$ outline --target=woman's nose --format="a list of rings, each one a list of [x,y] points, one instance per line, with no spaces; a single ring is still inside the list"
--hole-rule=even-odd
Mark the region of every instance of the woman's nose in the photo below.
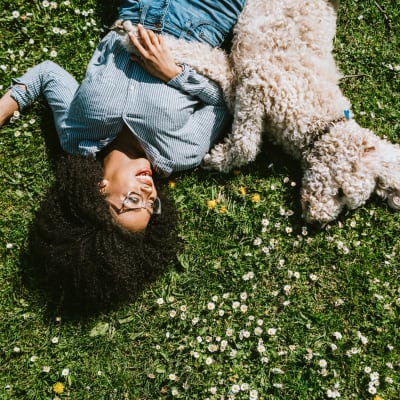
[[[140,187],[141,191],[145,192],[146,193],[151,193],[153,190],[153,186],[145,184],[142,184]]]

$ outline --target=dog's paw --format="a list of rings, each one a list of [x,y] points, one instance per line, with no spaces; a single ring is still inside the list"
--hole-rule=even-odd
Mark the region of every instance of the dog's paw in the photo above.
[[[208,153],[204,157],[201,164],[201,167],[206,170],[214,170],[225,173],[228,173],[234,166],[232,163],[233,159],[230,151],[226,151],[224,144],[223,143],[217,145]]]
[[[136,48],[133,44],[129,37],[128,33],[133,33],[138,38],[138,29],[136,25],[132,24],[132,22],[128,20],[117,20],[109,29],[117,32],[120,37],[121,42],[125,49],[130,53],[137,55],[139,54]]]

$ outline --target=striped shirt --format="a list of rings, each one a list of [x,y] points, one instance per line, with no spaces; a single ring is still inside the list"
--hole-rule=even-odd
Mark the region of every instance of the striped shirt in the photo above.
[[[183,71],[166,84],[160,80],[150,75],[136,63],[132,62],[128,53],[121,45],[116,32],[110,32],[99,44],[88,66],[85,78],[75,94],[70,106],[67,117],[60,129],[60,139],[62,147],[68,152],[86,155],[95,154],[116,137],[125,123],[138,139],[155,169],[166,175],[174,171],[180,171],[198,166],[204,156],[215,141],[229,119],[222,92],[218,85],[204,76],[199,74],[187,65],[183,65]]]

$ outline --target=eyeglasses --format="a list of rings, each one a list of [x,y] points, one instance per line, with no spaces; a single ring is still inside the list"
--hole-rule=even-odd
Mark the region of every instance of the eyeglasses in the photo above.
[[[151,214],[155,214],[157,215],[161,214],[161,202],[158,197],[152,200],[145,202],[143,198],[140,194],[133,192],[129,192],[124,199],[121,207],[118,211],[118,215],[119,214],[132,210],[144,208]]]

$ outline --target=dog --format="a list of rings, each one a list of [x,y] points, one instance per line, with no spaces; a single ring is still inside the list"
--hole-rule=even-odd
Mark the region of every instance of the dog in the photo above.
[[[400,210],[400,147],[380,138],[370,130],[362,127],[350,117],[350,103],[339,88],[340,74],[333,56],[333,40],[336,30],[336,3],[327,0],[248,0],[234,29],[229,61],[233,71],[232,101],[234,105],[232,130],[223,141],[214,146],[203,160],[203,168],[225,172],[253,161],[260,151],[263,134],[271,141],[281,146],[286,153],[300,161],[304,172],[300,192],[303,215],[307,223],[317,223],[323,226],[336,219],[344,208],[354,209],[363,205],[373,193],[388,201],[389,207]]]

